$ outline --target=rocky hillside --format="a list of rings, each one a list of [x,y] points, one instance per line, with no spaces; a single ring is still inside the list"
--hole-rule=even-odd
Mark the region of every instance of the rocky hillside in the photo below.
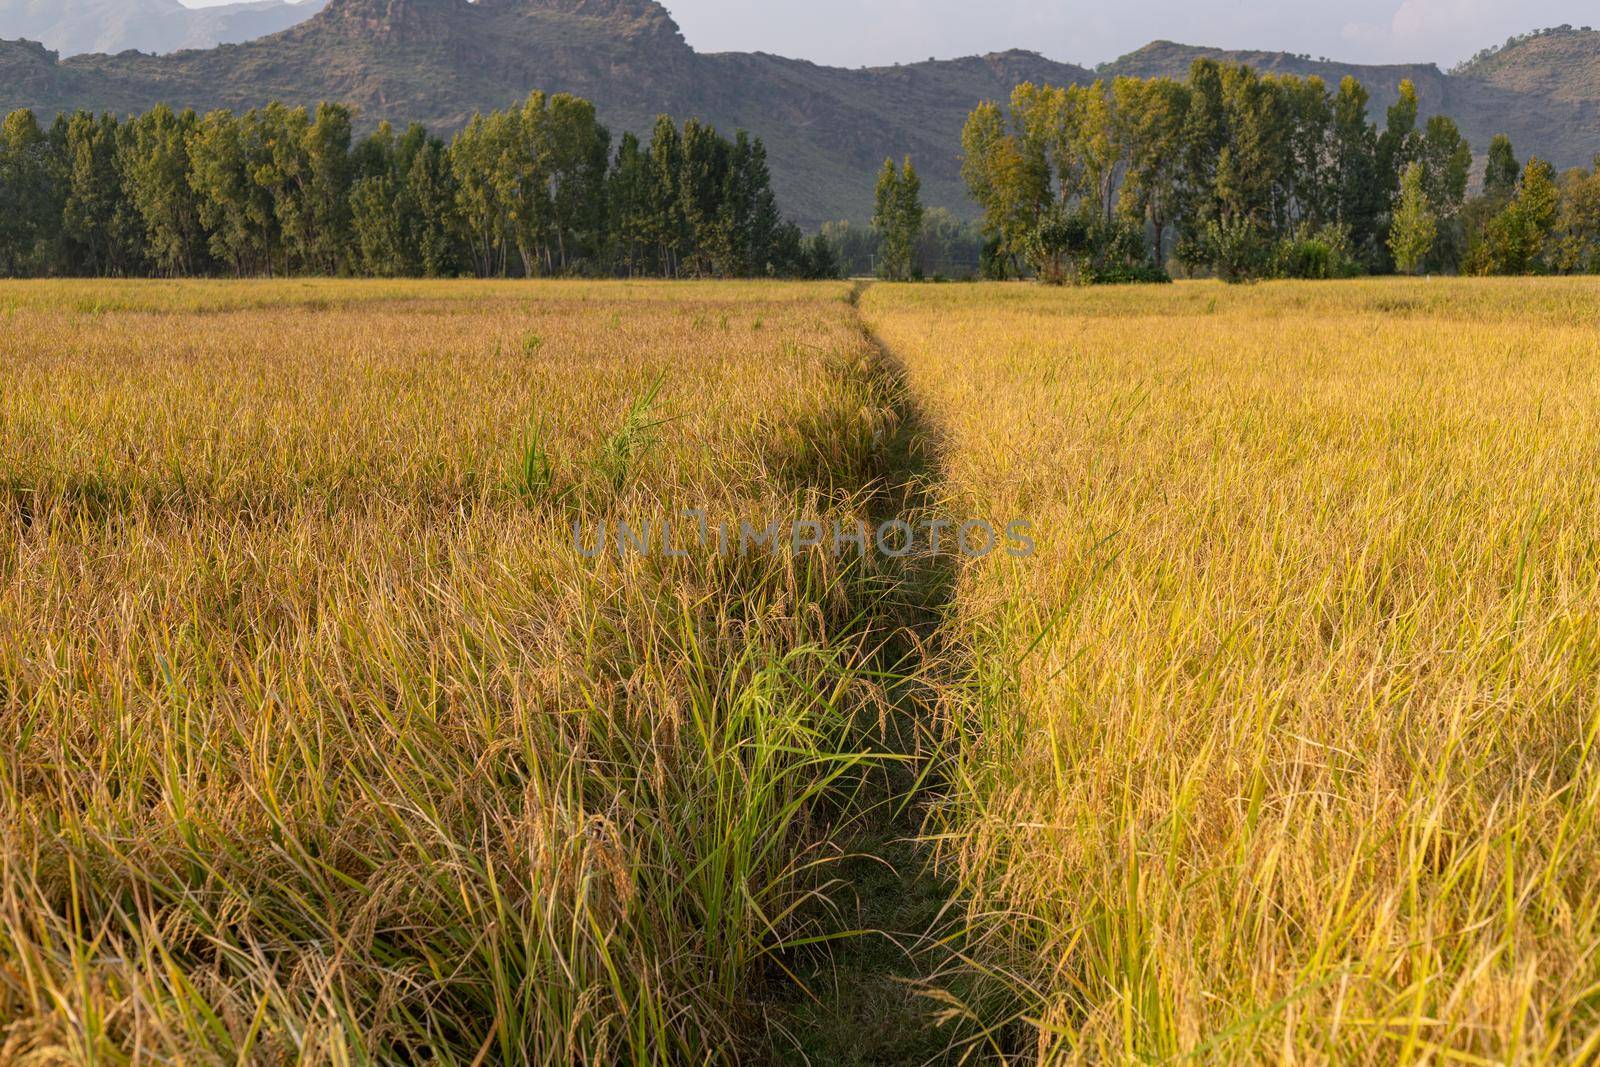
[[[1456,70],[1459,75],[1488,83],[1505,90],[1569,102],[1600,101],[1600,32],[1586,28],[1581,30],[1564,27],[1534,34],[1508,42],[1504,47],[1484,53]]]
[[[1319,74],[1333,82],[1350,72],[1370,85],[1379,111],[1391,101],[1402,77],[1417,81],[1425,109],[1456,115],[1480,151],[1495,132],[1510,132],[1522,153],[1540,152],[1562,166],[1588,162],[1600,145],[1600,100],[1535,78],[1549,43],[1522,60],[1506,55],[1459,76],[1431,66],[1357,68],[1276,53],[1227,52],[1157,43],[1094,72],[1023,51],[894,67],[847,70],[764,54],[700,54],[689,47],[667,10],[653,0],[330,0],[318,15],[288,30],[246,43],[166,55],[84,55],[62,60],[39,45],[0,42],[0,111],[26,105],[47,114],[70,108],[137,110],[158,102],[199,109],[245,108],[275,99],[309,105],[326,98],[355,105],[365,123],[421,121],[445,133],[461,126],[475,111],[506,106],[536,89],[576,92],[595,101],[612,129],[645,132],[657,113],[704,117],[725,130],[744,127],[765,138],[783,208],[804,225],[870,214],[874,174],[886,155],[914,155],[930,203],[972,213],[959,178],[959,133],[965,116],[980,100],[1005,98],[1021,80],[1066,84],[1119,73],[1181,75],[1202,54],[1250,62],[1265,69]]]
[[[0,0],[0,38],[37,41],[63,55],[100,52],[113,53],[129,50],[158,53],[247,41],[283,30],[309,18],[321,9],[326,0],[256,0],[192,9],[175,0]]]

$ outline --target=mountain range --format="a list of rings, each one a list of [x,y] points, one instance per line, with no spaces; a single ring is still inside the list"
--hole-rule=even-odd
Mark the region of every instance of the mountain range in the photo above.
[[[0,0],[0,37],[39,41],[64,56],[95,52],[114,53],[131,50],[158,54],[246,41],[272,34],[304,21],[322,9],[327,0],[256,0],[192,9],[175,0]]]
[[[1453,115],[1480,154],[1495,133],[1508,133],[1523,156],[1534,152],[1563,167],[1589,163],[1600,147],[1600,33],[1565,29],[1519,40],[1447,74],[1434,65],[1360,66],[1274,52],[1238,52],[1158,42],[1094,70],[1019,50],[960,59],[847,70],[764,53],[700,53],[689,47],[668,11],[654,0],[327,0],[325,8],[291,28],[247,42],[168,54],[86,54],[65,59],[37,42],[0,41],[0,111],[31,106],[43,116],[78,108],[132,113],[162,101],[178,107],[245,109],[274,99],[297,105],[332,99],[356,106],[364,124],[419,121],[444,134],[460,128],[474,112],[508,106],[536,89],[573,92],[593,100],[612,129],[645,133],[658,113],[703,117],[726,131],[744,127],[765,140],[782,207],[803,225],[870,214],[875,173],[886,155],[915,157],[928,203],[969,215],[974,211],[960,183],[959,133],[967,112],[982,99],[1003,99],[1022,81],[1083,84],[1116,74],[1181,76],[1202,56],[1248,63],[1266,71],[1319,75],[1332,84],[1349,73],[1368,85],[1378,115],[1395,97],[1402,78],[1417,84],[1423,113]],[[52,0],[56,8],[129,0]]]

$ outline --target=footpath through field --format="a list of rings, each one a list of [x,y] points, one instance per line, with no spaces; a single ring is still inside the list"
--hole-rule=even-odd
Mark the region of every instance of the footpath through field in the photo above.
[[[894,713],[884,725],[884,740],[892,756],[878,797],[868,806],[838,870],[831,902],[833,931],[816,949],[793,960],[797,983],[782,994],[768,1018],[778,1061],[842,1066],[933,1064],[963,1060],[986,1038],[963,1018],[960,911],[952,906],[953,886],[936,869],[934,846],[925,838],[929,805],[939,779],[941,677],[949,670],[941,640],[955,571],[950,557],[919,551],[893,564],[892,590],[875,605],[881,616],[868,627],[884,635],[875,658]],[[874,524],[899,520],[919,529],[937,513],[939,476],[933,436],[892,352],[881,344],[860,315],[859,300],[873,283],[857,282],[848,297],[872,354],[867,373],[873,393],[887,397],[894,416],[892,431],[881,442],[881,473],[871,506]]]

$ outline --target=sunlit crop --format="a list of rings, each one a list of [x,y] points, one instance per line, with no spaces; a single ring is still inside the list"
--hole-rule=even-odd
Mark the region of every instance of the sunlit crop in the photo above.
[[[1590,282],[1376,283],[1062,293],[1021,287],[874,288],[863,301],[865,319],[900,360],[936,434],[951,509],[1029,515],[1041,532],[1038,558],[967,564],[956,586],[950,629],[964,683],[947,693],[952,783],[934,830],[985,941],[972,956],[1020,997],[1026,1056],[1049,1062],[1582,1062],[1600,1050],[1600,689],[1600,480],[1600,294]]]
[[[741,1056],[760,1038],[745,1016],[792,941],[806,937],[855,794],[875,763],[881,687],[862,676],[876,642],[872,564],[818,552],[581,557],[571,526],[700,510],[735,519],[864,512],[894,420],[842,287],[294,284],[57,284],[0,289],[0,1062],[697,1062]]]
[[[1600,1049],[1600,290],[1582,280],[1106,288],[654,283],[44,283],[0,285],[0,1063],[591,1063],[966,1062],[1583,1063]],[[740,549],[693,537],[694,525],[893,520],[1030,522],[1034,554],[849,554],[825,543]],[[591,551],[596,530],[654,530],[650,549]]]

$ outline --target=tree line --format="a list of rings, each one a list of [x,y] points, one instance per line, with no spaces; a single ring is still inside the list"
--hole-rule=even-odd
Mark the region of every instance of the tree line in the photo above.
[[[915,280],[969,280],[981,276],[987,240],[979,223],[959,216],[947,208],[935,206],[922,210],[921,226],[910,260],[910,277]],[[874,275],[889,276],[898,265],[892,257],[884,258],[885,229],[847,220],[824,222],[819,230],[843,276],[852,277]],[[899,224],[903,226],[908,216],[901,215]]]
[[[511,276],[820,277],[838,274],[830,243],[819,236],[809,241],[778,212],[763,143],[741,131],[731,140],[698,120],[657,119],[648,143],[628,132],[615,145],[589,101],[566,94],[533,93],[522,106],[476,117],[448,143],[416,124],[400,133],[386,124],[358,139],[350,108],[324,103],[313,111],[276,104],[242,113],[176,111],[163,105],[128,119],[79,111],[42,126],[30,110],[14,111],[0,123],[0,274],[8,276]]]
[[[1415,86],[1406,80],[1381,127],[1369,117],[1370,95],[1353,77],[1331,91],[1320,78],[1261,74],[1245,66],[1200,59],[1185,80],[1120,78],[1083,87],[1018,86],[1006,108],[987,102],[971,112],[963,131],[963,178],[984,215],[985,273],[995,277],[1030,275],[1054,282],[1165,280],[1169,264],[1234,281],[1267,277],[1327,278],[1399,271],[1496,274],[1600,270],[1600,166],[1559,176],[1541,159],[1519,164],[1507,137],[1493,140],[1481,195],[1468,197],[1472,149],[1451,118],[1438,115],[1421,124]]]

